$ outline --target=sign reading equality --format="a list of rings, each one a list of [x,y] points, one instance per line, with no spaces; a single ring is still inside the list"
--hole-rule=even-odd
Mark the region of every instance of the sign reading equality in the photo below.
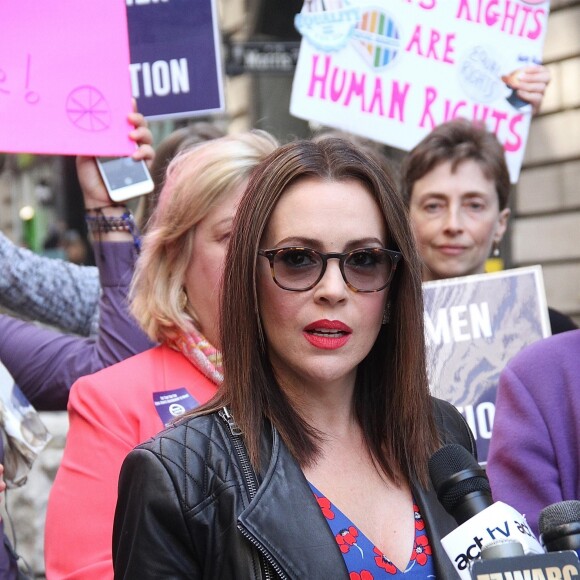
[[[131,53],[130,75],[133,94],[137,101],[139,111],[150,119],[159,119],[187,117],[218,112],[224,110],[223,84],[215,0],[126,0],[127,7]]]
[[[406,150],[411,149],[437,125],[458,117],[485,123],[498,137],[505,149],[512,182],[517,181],[524,153],[531,116],[531,106],[518,98],[512,86],[515,72],[527,65],[540,63],[549,10],[549,0],[306,0],[302,12],[296,16],[295,23],[303,38],[293,86],[290,111],[293,115],[370,138]]]
[[[116,0],[37,0],[0,0],[0,151],[48,154],[129,155],[135,148],[128,136],[131,127],[126,118],[132,109],[130,83],[128,74],[129,58],[126,9],[124,3]]]
[[[550,335],[550,329],[541,266],[534,266],[503,271],[424,283],[425,323],[431,393],[454,404],[465,417],[476,439],[480,463],[486,463],[495,412],[495,399],[500,374],[509,360],[523,348],[535,341]]]

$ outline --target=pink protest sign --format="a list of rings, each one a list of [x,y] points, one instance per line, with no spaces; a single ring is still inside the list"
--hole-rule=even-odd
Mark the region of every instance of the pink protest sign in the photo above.
[[[293,115],[358,134],[406,150],[411,149],[437,125],[457,117],[485,123],[489,130],[495,132],[504,148],[512,182],[517,180],[524,154],[531,116],[531,106],[518,98],[512,85],[515,72],[528,65],[540,63],[549,10],[549,0],[306,0],[295,22],[303,37],[293,85],[290,111]]]
[[[0,0],[0,151],[48,154],[128,155],[135,149],[128,137],[130,126],[126,117],[132,109],[125,0],[70,0]]]

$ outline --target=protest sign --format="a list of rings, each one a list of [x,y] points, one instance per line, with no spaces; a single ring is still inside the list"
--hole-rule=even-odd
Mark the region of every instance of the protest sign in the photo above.
[[[124,3],[117,0],[46,0],[35,0],[0,0],[0,118],[0,151],[48,154],[130,155],[135,146],[128,136],[131,127],[126,118],[132,109],[130,80],[128,71],[129,61],[126,9]]]
[[[2,439],[4,453],[0,460],[4,467],[3,478],[6,482],[8,487],[18,487],[25,483],[29,472],[36,457],[44,448],[52,437],[42,422],[39,415],[16,385],[6,368],[0,362],[0,435]]]
[[[541,266],[536,266],[424,283],[425,319],[429,377],[432,394],[454,404],[462,412],[475,435],[480,463],[486,463],[495,410],[495,400],[499,376],[508,361],[523,348],[535,341],[550,335],[550,331]]]
[[[137,101],[139,111],[150,119],[178,118],[217,112],[224,110],[223,85],[215,0],[126,0],[129,29],[131,60],[130,71],[133,95]]]
[[[437,125],[458,117],[486,123],[487,128],[496,133],[505,150],[512,183],[517,181],[524,153],[531,116],[531,106],[518,99],[511,85],[515,71],[529,64],[540,63],[549,10],[549,0],[325,0],[306,0],[302,12],[296,16],[295,23],[303,38],[292,90],[290,112],[295,116],[364,136],[406,150],[411,149]]]

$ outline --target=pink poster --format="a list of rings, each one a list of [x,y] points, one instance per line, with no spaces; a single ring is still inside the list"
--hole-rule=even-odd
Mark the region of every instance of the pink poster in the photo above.
[[[519,98],[513,80],[520,68],[541,63],[550,5],[549,0],[308,0],[294,21],[303,38],[293,84],[290,112],[295,116],[366,137],[405,150],[410,150],[438,124],[460,117],[483,123],[496,134],[504,149],[512,183],[517,181],[524,155],[532,112],[532,106]]]
[[[125,0],[0,0],[0,151],[46,154],[127,155],[135,149],[128,137],[130,126],[126,118],[132,107],[129,68],[129,52]]]

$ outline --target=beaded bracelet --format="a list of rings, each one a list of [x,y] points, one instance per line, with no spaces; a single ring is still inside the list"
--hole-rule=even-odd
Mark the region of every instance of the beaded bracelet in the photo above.
[[[88,208],[87,207],[86,212],[94,212],[98,215],[103,215],[103,211],[104,209],[113,208],[122,208],[127,212],[129,211],[126,205],[114,202],[114,203],[97,207],[92,208]]]
[[[132,235],[135,247],[139,252],[141,244],[140,235],[132,213],[128,209],[120,216],[105,216],[102,212],[102,208],[95,208],[88,211],[93,211],[97,214],[93,216],[86,215],[85,218],[89,231],[93,234],[100,234],[112,232],[127,232]]]

